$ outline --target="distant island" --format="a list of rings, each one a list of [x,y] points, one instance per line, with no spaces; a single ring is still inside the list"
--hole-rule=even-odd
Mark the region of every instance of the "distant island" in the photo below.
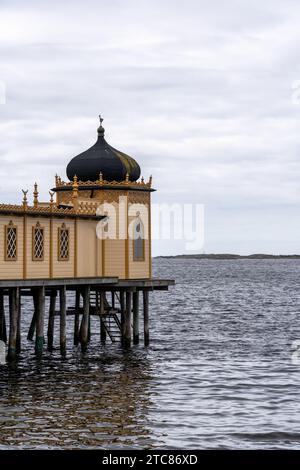
[[[176,255],[158,256],[155,258],[176,259],[188,259],[211,260],[230,260],[249,259],[253,259],[257,260],[264,259],[300,259],[300,255],[295,254],[289,255],[283,255],[261,254],[244,255],[232,254],[228,254],[188,254]]]

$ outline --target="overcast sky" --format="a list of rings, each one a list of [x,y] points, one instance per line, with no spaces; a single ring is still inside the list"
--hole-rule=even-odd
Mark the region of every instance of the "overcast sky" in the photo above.
[[[65,178],[65,169],[69,159],[94,144],[98,124],[97,115],[103,113],[107,142],[137,159],[146,178],[152,173],[156,192],[153,201],[170,203],[189,202],[205,204],[205,252],[255,253],[259,252],[288,253],[300,252],[299,189],[300,163],[300,108],[292,88],[300,78],[300,2],[295,0],[204,0],[145,0],[25,1],[0,1],[0,83],[6,87],[6,103],[0,105],[0,202],[20,202],[22,189],[30,188],[37,179],[42,197],[48,199],[48,189],[53,186],[55,172]],[[155,242],[154,254],[178,253],[185,250],[182,242]]]

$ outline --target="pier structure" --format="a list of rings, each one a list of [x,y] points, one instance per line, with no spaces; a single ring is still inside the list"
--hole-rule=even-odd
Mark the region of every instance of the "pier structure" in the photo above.
[[[71,160],[67,166],[66,171],[69,181],[64,181],[59,176],[55,176],[55,185],[50,192],[50,200],[44,203],[39,200],[38,184],[34,184],[32,205],[28,200],[28,190],[23,190],[22,204],[0,204],[0,339],[8,345],[8,359],[14,359],[21,350],[21,334],[23,322],[22,298],[32,296],[33,313],[28,335],[29,340],[35,339],[35,351],[38,356],[43,352],[45,340],[45,299],[49,297],[49,310],[47,330],[47,347],[50,352],[53,348],[55,317],[60,319],[59,333],[61,354],[66,353],[66,329],[68,316],[74,316],[74,344],[80,344],[83,351],[87,349],[91,334],[91,317],[99,317],[99,335],[101,342],[119,340],[125,345],[139,342],[140,311],[143,312],[144,345],[149,345],[149,292],[155,290],[167,290],[175,281],[152,278],[151,236],[151,207],[152,177],[146,182],[141,175],[140,166],[133,158],[109,145],[104,138],[103,118],[100,118],[100,126],[97,131],[98,137],[94,145]]]
[[[140,280],[121,280],[107,277],[98,279],[88,278],[40,280],[0,281],[0,339],[8,345],[7,358],[13,361],[21,351],[21,333],[24,322],[24,316],[30,313],[22,311],[22,299],[30,297],[32,301],[32,318],[27,332],[27,340],[34,342],[35,355],[41,356],[45,350],[53,351],[55,333],[58,335],[61,355],[65,355],[67,350],[67,321],[73,316],[73,345],[80,345],[83,352],[87,349],[91,335],[91,317],[99,319],[98,328],[99,343],[119,342],[126,347],[140,342],[140,330],[143,330],[143,337],[145,346],[149,346],[149,293],[155,290],[166,290],[173,281],[156,279]],[[46,298],[48,298],[48,311],[46,311]],[[58,328],[55,332],[55,323]]]

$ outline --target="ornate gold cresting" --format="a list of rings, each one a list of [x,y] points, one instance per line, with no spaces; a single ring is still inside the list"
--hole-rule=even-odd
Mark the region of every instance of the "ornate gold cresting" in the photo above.
[[[39,193],[38,190],[38,186],[36,182],[34,185],[33,199],[34,207],[38,207],[38,197]]]
[[[102,172],[99,175],[99,180],[95,181],[83,181],[77,180],[78,187],[83,187],[88,190],[89,186],[102,185],[114,187],[123,186],[127,183],[130,187],[130,189],[137,188],[143,188],[147,189],[151,188],[152,182],[151,177],[146,183],[143,176],[140,181],[130,181],[128,176],[126,174],[125,180],[121,181],[109,181],[104,179]],[[56,188],[67,187],[71,189],[73,185],[73,181],[67,182],[63,181],[60,177],[56,176]]]

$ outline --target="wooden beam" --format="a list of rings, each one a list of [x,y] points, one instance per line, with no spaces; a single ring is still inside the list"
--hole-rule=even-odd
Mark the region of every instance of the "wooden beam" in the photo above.
[[[18,313],[17,331],[16,346],[16,352],[18,355],[21,351],[21,300],[20,289],[18,289],[18,299],[17,303]]]
[[[62,286],[59,290],[60,310],[60,351],[62,356],[65,356],[66,352],[66,286]]]
[[[111,305],[114,310],[115,307],[115,292],[113,291],[111,291]]]
[[[24,279],[0,280],[0,288],[4,288],[19,287],[23,288],[50,287],[57,287],[65,285],[75,290],[77,286],[92,285],[98,288],[98,287],[117,284],[119,278],[115,277],[90,277],[80,278],[69,277],[65,278],[56,278],[50,279],[46,278],[34,279]]]
[[[36,328],[36,335],[35,348],[35,352],[37,356],[41,356],[43,352],[44,340],[44,324],[45,302],[45,287],[38,287],[37,290],[37,305]]]
[[[27,337],[28,340],[31,341],[33,340],[34,335],[36,328],[36,322],[38,305],[37,290],[32,288],[31,293],[33,300],[33,302],[34,310]]]
[[[132,299],[132,292],[130,291],[126,291],[126,304],[125,315],[124,336],[124,345],[126,346],[130,346],[131,340],[131,319]]]
[[[143,293],[143,306],[144,326],[144,342],[145,346],[148,346],[149,344],[150,339],[149,336],[149,292],[146,290],[144,290]]]
[[[102,316],[104,315],[105,311],[105,292],[100,292],[100,335],[101,343],[105,343],[106,341],[106,331]]]
[[[139,342],[139,291],[135,291],[137,292],[133,292],[133,342],[134,344],[138,344]]]
[[[81,323],[80,332],[80,337],[81,347],[83,352],[86,351],[88,342],[88,335],[89,319],[90,297],[90,286],[84,286],[83,291],[83,315]]]
[[[48,342],[47,347],[48,351],[52,352],[53,348],[54,333],[55,315],[56,299],[57,295],[57,291],[53,290],[51,293],[50,297],[49,314],[48,327],[47,336]]]
[[[19,307],[18,305],[20,297],[19,294],[19,288],[15,287],[15,288],[10,289],[9,296],[9,314],[10,318],[9,331],[9,339],[8,352],[7,359],[10,361],[15,359],[17,351],[16,352],[17,335],[18,321]]]
[[[125,294],[124,290],[121,290],[119,293],[120,308],[121,318],[121,341],[124,342],[125,332]]]
[[[4,295],[3,290],[0,290],[0,340],[4,342],[5,343],[7,343],[7,339],[6,322],[5,316],[4,299]]]
[[[80,290],[78,289],[76,289],[75,300],[75,309],[74,328],[74,345],[78,345],[79,341],[79,337],[80,319]]]

